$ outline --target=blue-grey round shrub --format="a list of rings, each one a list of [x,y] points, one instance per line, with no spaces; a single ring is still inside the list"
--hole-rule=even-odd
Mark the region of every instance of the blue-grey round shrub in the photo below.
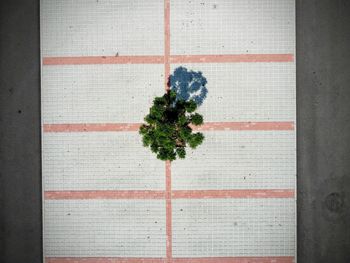
[[[175,69],[174,73],[169,77],[169,81],[168,86],[169,84],[171,90],[175,91],[177,95],[177,100],[181,100],[188,101],[193,100],[198,106],[202,104],[207,95],[208,91],[206,87],[207,81],[200,71],[196,72],[181,66]]]

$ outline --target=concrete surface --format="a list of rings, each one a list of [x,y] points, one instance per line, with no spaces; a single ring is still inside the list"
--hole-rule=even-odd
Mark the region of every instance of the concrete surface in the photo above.
[[[319,1],[311,1],[297,1],[297,92],[298,182],[298,262],[307,263],[321,263],[350,262],[350,108],[349,104],[350,100],[350,1],[323,0]]]
[[[312,0],[307,1],[297,0],[297,82],[298,116],[298,262],[312,263],[335,262],[345,263],[350,261],[350,171],[350,109],[349,105],[350,97],[350,60],[350,3],[346,1],[324,0],[320,1]],[[0,262],[8,263],[17,262],[41,262],[41,214],[40,159],[40,106],[39,15],[38,0],[2,0],[0,20],[1,32],[0,61],[0,167],[0,203],[1,207],[0,236]]]

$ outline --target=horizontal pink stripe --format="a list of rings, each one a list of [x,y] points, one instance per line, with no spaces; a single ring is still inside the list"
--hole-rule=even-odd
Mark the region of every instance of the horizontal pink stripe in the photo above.
[[[285,256],[281,257],[265,256],[267,257],[211,257],[183,258],[172,258],[170,262],[177,263],[294,263],[294,257]],[[49,257],[45,258],[45,263],[165,263],[169,261],[164,258],[123,258],[101,257]]]
[[[294,130],[294,122],[211,122],[209,123],[204,123],[203,125],[199,126],[194,126],[193,129],[200,131],[208,131],[215,130],[213,131],[219,130],[217,131],[228,130]]]
[[[285,256],[287,257],[217,257],[195,258],[173,258],[172,261],[174,263],[293,263],[294,261],[294,257],[289,257]]]
[[[165,199],[165,191],[143,190],[90,190],[92,191],[87,190],[85,191],[46,191],[44,196],[47,200],[51,199],[55,200],[56,199]]]
[[[294,189],[257,189],[259,190],[251,189],[236,189],[234,190],[171,190],[171,197],[177,199],[194,199],[217,198],[294,198]],[[45,191],[45,199],[49,200],[52,199],[166,199],[167,191],[145,190],[88,190],[84,191]]]
[[[173,63],[226,63],[249,62],[293,62],[293,54],[234,54],[232,55],[176,55],[170,57],[170,62]]]
[[[47,57],[43,58],[43,65],[72,65],[93,64],[159,64],[164,63],[164,56],[84,56],[82,57]]]
[[[139,128],[141,124],[137,123],[99,123],[101,124],[95,123],[92,123],[88,124],[44,124],[43,127],[43,131],[46,132],[98,132],[119,131],[138,131]]]
[[[141,124],[137,123],[92,123],[88,124],[43,124],[43,132],[97,132],[120,131],[138,131]],[[193,129],[200,131],[207,131],[238,130],[294,130],[294,122],[212,122],[206,123],[200,126],[193,126]]]
[[[45,258],[45,263],[163,263],[166,261],[162,258],[127,258],[107,257],[49,257]]]
[[[194,199],[217,198],[294,198],[294,189],[257,189],[259,190],[252,189],[246,190],[248,189],[236,190],[172,190],[172,198],[177,199]]]
[[[292,62],[294,58],[293,54],[229,54],[227,55],[173,55],[169,56],[170,63],[229,63],[252,62]],[[164,56],[81,56],[79,57],[43,57],[43,65],[71,65],[94,64],[164,64]]]

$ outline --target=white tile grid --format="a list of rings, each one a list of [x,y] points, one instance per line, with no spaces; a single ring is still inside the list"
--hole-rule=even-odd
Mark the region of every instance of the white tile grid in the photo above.
[[[150,154],[149,149],[143,148],[140,136],[137,132],[90,132],[88,133],[45,133],[43,136],[43,179],[44,189],[47,191],[51,190],[55,191],[60,190],[165,190],[164,163],[156,159],[154,155]]]
[[[41,0],[41,26],[42,48],[42,56],[113,56],[117,54],[122,55],[160,55],[164,53],[163,1],[155,0],[120,0],[116,1],[104,0]]]
[[[43,67],[42,88],[42,115],[43,123],[137,123],[142,122],[144,117],[148,112],[153,100],[155,96],[161,96],[164,92],[164,85],[163,83],[164,65],[127,65],[73,65],[47,66]]]
[[[122,257],[165,257],[165,212],[163,200],[155,200],[151,201],[147,200],[48,200],[44,202],[44,211],[45,215],[44,224],[44,233],[45,257],[52,257],[68,256],[75,257],[79,256],[83,257],[96,256],[111,257],[115,256]]]
[[[226,199],[196,200],[183,199],[179,200],[173,200],[173,253],[174,257],[179,257],[252,256],[293,256],[295,252],[294,244],[295,240],[295,224],[294,220],[295,206],[293,199]]]
[[[208,95],[197,111],[203,115],[206,122],[235,121],[295,121],[295,63],[287,62],[285,63],[217,63],[193,64],[172,64],[171,71],[180,66],[184,66],[189,70],[198,71],[202,71],[203,75],[207,80]]]
[[[192,256],[278,256],[295,254],[295,199],[214,199],[210,200],[173,200],[173,253],[175,257]],[[44,210],[44,256],[125,256],[156,257],[165,255],[165,211],[164,200],[46,200]],[[163,1],[113,1],[95,0],[84,1],[42,0],[42,56],[67,56],[108,55],[162,55],[164,51]],[[183,1],[171,1],[171,54],[191,54],[294,53],[294,0]],[[152,65],[143,66],[130,65],[113,76],[114,68],[126,66],[100,66],[52,66],[43,68],[43,121],[55,123],[76,122],[131,122],[144,116],[143,109],[148,110],[148,106],[116,108],[113,98],[128,98],[120,87],[136,87],[135,81],[143,85],[149,79],[149,74],[130,76],[130,72],[153,72],[157,84],[162,82]],[[75,138],[52,135],[46,150],[51,151],[57,147],[58,153],[51,152],[46,161],[48,170],[43,172],[45,186],[52,185],[51,191],[78,184],[78,180],[73,177],[67,182],[65,172],[58,168],[61,163],[77,177],[83,171],[81,189],[110,186],[109,171],[104,170],[103,164],[110,165],[115,149],[133,145],[137,141],[124,137],[125,144],[113,143],[106,133],[89,144],[87,137],[101,135],[77,133]],[[254,118],[243,121],[262,120],[293,120],[295,115],[293,107],[290,112],[281,108],[283,101],[290,107],[294,92],[295,76],[289,67],[271,65],[263,69],[273,80],[263,91],[252,84],[251,89],[241,90],[235,95],[226,90],[219,95],[230,98],[227,103],[208,99],[208,111],[203,113],[206,120],[222,120],[215,112],[225,111],[232,101],[238,105],[248,105],[260,111]],[[269,156],[253,155],[257,160],[254,165],[261,166],[261,171],[276,171],[277,164],[265,167],[265,163],[282,151],[282,156],[276,157],[280,164],[280,171],[288,173],[295,168],[295,157],[291,162],[290,143],[291,137],[286,135],[263,139],[249,138],[254,132],[231,132],[233,137],[245,134],[241,140],[251,148],[258,145]],[[213,78],[223,70],[225,74],[220,85],[208,79],[209,84],[219,87],[235,80],[240,73],[239,82],[249,84],[249,70],[242,65],[203,65],[203,71]],[[273,178],[280,187],[296,181],[294,172],[291,177],[282,178],[280,174]],[[255,116],[248,110],[234,112],[234,118],[228,114],[226,118],[236,120],[236,116],[245,117]],[[212,158],[218,159],[230,138],[226,139],[221,147],[211,146],[218,154]],[[129,189],[129,182],[117,179],[114,184],[120,189]],[[200,159],[199,165],[188,164],[183,169],[196,171],[203,163]],[[201,173],[199,168],[196,181],[190,182],[201,190],[203,180],[198,180]],[[204,181],[208,187],[217,182],[217,178],[208,177]],[[145,187],[141,172],[137,170],[140,189]],[[90,171],[95,171],[105,178],[100,183]],[[245,92],[260,99],[254,103],[250,98],[244,96]],[[291,79],[292,85],[288,91],[288,84],[279,74]],[[176,168],[173,164],[173,189],[176,184]],[[228,158],[217,170],[225,168],[232,159]],[[112,90],[107,93],[96,91],[96,87]],[[260,78],[256,67],[258,81],[269,83],[267,78]],[[99,156],[100,152],[91,153],[93,147],[102,151],[105,156]],[[229,69],[240,67],[236,76]],[[92,157],[99,161],[99,165],[91,164]],[[81,81],[82,85],[75,86],[70,81]],[[238,187],[239,182],[231,182],[231,178],[223,178]],[[120,172],[130,174],[126,165]],[[126,163],[135,157],[132,150]],[[121,75],[126,81],[116,85]],[[257,181],[251,180],[247,186],[257,185]],[[241,144],[230,143],[236,150]],[[105,143],[103,147],[95,145],[101,141]],[[133,104],[130,98],[124,105]],[[279,81],[283,90],[277,90]],[[71,156],[66,150],[74,149]],[[269,69],[277,75],[269,75]],[[154,178],[155,185],[161,183]],[[51,71],[52,75],[46,74],[46,70]],[[296,135],[292,130],[286,133]],[[224,156],[230,156],[227,149]],[[146,96],[154,97],[147,91]],[[212,89],[213,95],[219,91]],[[206,166],[211,160],[206,158]],[[158,71],[163,72],[161,64]],[[201,152],[200,147],[194,154]],[[210,97],[211,88],[208,84]],[[58,147],[54,144],[64,144]],[[245,163],[251,165],[251,160]],[[74,155],[77,159],[71,160]],[[220,183],[226,185],[227,181]]]
[[[187,156],[185,160],[177,160],[172,163],[172,186],[174,190],[239,189],[293,189],[295,184],[296,177],[295,162],[295,133],[292,131],[209,131],[204,133],[205,137],[204,143],[194,150],[187,149]]]
[[[171,29],[171,54],[184,54],[188,55],[201,54],[230,54],[293,53],[295,45],[294,30],[295,4],[294,0],[223,0],[219,1],[215,0],[177,0],[171,1],[171,19],[170,23]]]

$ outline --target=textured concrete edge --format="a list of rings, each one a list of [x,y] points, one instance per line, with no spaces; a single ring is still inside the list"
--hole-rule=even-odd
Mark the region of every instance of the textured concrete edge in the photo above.
[[[42,241],[41,154],[40,95],[40,53],[39,0],[1,0],[0,17],[0,37],[1,41],[0,50],[1,57],[0,64],[0,134],[0,161],[1,165],[0,178],[1,231],[0,236],[0,262],[6,263],[29,262],[42,262]]]
[[[308,1],[296,0],[296,33],[297,105],[297,187],[298,198],[297,202],[298,240],[297,246],[299,263],[326,263],[330,262],[341,263],[350,262],[350,229],[350,207],[349,203],[350,191],[350,165],[348,161],[350,154],[350,110],[348,106],[350,99],[350,91],[348,87],[350,80],[350,34],[350,3],[346,1],[325,0],[321,1],[312,0]]]

